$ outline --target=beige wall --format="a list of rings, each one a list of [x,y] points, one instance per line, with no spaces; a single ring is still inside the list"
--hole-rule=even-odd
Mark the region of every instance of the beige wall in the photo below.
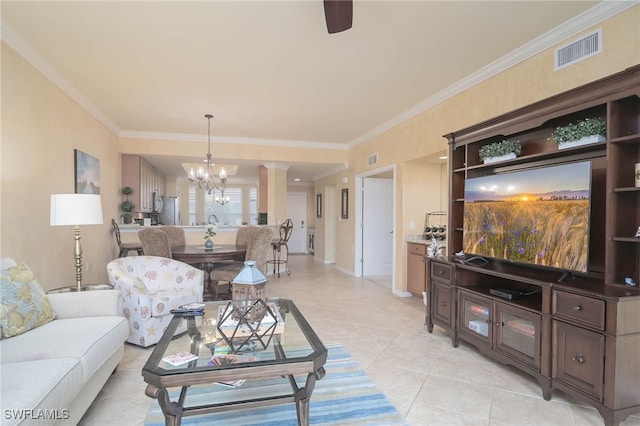
[[[49,222],[50,195],[56,193],[74,193],[74,148],[100,159],[101,196],[104,221],[103,225],[85,226],[81,228],[81,240],[84,253],[83,259],[88,268],[83,275],[85,283],[107,282],[106,265],[116,254],[115,241],[111,235],[110,219],[119,217],[120,162],[117,137],[26,62],[10,48],[2,44],[2,71],[1,212],[1,256],[14,258],[17,262],[26,262],[34,271],[45,289],[75,284],[73,227],[50,227]]]
[[[2,102],[1,239],[1,254],[31,264],[47,288],[74,283],[72,229],[49,227],[49,196],[53,193],[73,192],[73,148],[80,149],[100,160],[101,190],[105,225],[82,228],[85,259],[92,266],[85,274],[85,283],[106,280],[105,265],[116,253],[108,222],[113,216],[117,218],[120,182],[119,153],[201,156],[204,144],[200,142],[118,138],[10,49],[2,44]],[[421,194],[447,191],[440,183],[424,183],[436,174],[420,167],[423,158],[447,148],[443,135],[616,72],[640,62],[640,34],[638,30],[639,5],[602,23],[604,44],[603,53],[559,72],[553,72],[553,49],[549,49],[408,120],[384,133],[348,150],[317,149],[228,144],[212,142],[218,158],[259,159],[266,161],[312,161],[350,165],[347,170],[316,181],[310,197],[309,224],[316,226],[316,255],[321,259],[333,258],[340,268],[353,272],[355,223],[353,216],[326,226],[326,206],[335,206],[334,216],[339,215],[341,188],[348,187],[350,192],[350,213],[355,208],[354,183],[355,176],[372,171],[367,162],[368,154],[379,154],[379,167],[396,165],[396,221],[395,226],[396,250],[394,283],[396,293],[405,290],[405,235],[416,233],[408,225],[413,220],[420,227],[426,211],[432,210],[429,199]],[[315,196],[323,192],[325,208],[321,219],[315,219]],[[334,227],[330,246],[325,245],[324,239]]]
[[[408,227],[411,221],[420,221],[419,217],[432,208],[428,198],[420,195],[447,189],[422,181],[418,188],[410,181],[422,179],[412,175],[417,172],[412,162],[447,149],[445,134],[455,131],[606,76],[640,63],[640,37],[639,26],[640,6],[636,6],[592,28],[585,28],[584,33],[602,26],[604,43],[603,53],[558,72],[553,72],[553,59],[555,46],[513,67],[355,147],[349,151],[348,169],[346,173],[349,179],[372,170],[367,161],[369,155],[377,153],[379,162],[375,167],[381,168],[392,164],[396,165],[396,213],[395,234],[396,250],[394,284],[394,291],[400,293],[406,290],[406,259],[405,236],[416,232]],[[341,231],[337,237],[339,246],[348,248],[354,245],[355,224],[351,222],[350,230]],[[340,179],[345,173],[340,173],[315,182],[316,192],[322,192],[327,185],[339,185]],[[341,250],[340,266],[353,271],[353,255],[347,250]],[[316,256],[325,256],[317,249],[326,250],[320,236],[316,235]],[[316,228],[324,231],[324,218],[317,221]],[[579,37],[575,34],[568,41]]]

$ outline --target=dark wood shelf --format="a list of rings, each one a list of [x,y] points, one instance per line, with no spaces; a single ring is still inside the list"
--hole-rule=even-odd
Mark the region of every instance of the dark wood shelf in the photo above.
[[[617,144],[634,143],[638,142],[639,139],[640,141],[640,134],[633,134],[631,135],[624,136],[622,137],[614,138],[610,140],[609,141],[610,144]]]
[[[600,156],[605,154],[604,150],[606,147],[606,141],[603,141],[582,146],[534,154],[521,156],[514,159],[486,164],[480,164],[468,166],[463,170],[476,170],[489,169],[504,168],[507,166],[513,166],[526,164],[530,166],[533,163],[541,163],[547,160],[562,158],[563,160],[569,155],[596,153],[594,156]]]
[[[613,237],[612,240],[614,241],[621,242],[632,243],[636,244],[640,243],[640,238],[638,237]]]
[[[640,187],[619,187],[611,189],[614,192],[640,192]]]
[[[490,292],[492,288],[502,288],[504,287],[485,285],[481,285],[477,286],[470,286],[464,287],[465,290],[480,295],[489,299],[497,301],[506,305],[518,307],[537,313],[541,312],[542,302],[542,293],[540,292],[517,299],[510,300],[493,295]]]
[[[448,258],[432,262],[432,269],[448,271],[446,280],[431,271],[432,285],[427,310],[427,324],[432,328],[435,323],[451,333],[454,347],[462,339],[500,362],[512,365],[535,377],[540,384],[544,398],[549,399],[554,389],[559,389],[571,396],[583,398],[597,409],[608,426],[614,426],[631,414],[640,411],[640,363],[635,350],[640,344],[640,289],[623,284],[626,276],[640,283],[640,238],[633,237],[640,213],[640,188],[634,187],[634,164],[640,162],[640,64],[626,70],[444,136],[449,144],[449,177]],[[464,199],[466,179],[476,178],[587,160],[591,164],[588,236],[589,245],[586,272],[569,274],[559,269],[492,258],[484,265],[463,263],[453,254],[464,250]],[[606,117],[608,140],[560,150],[549,138],[554,129],[588,117]],[[503,342],[502,313],[520,315],[536,324],[534,356],[529,358],[525,352]],[[522,157],[482,165],[478,154],[482,147],[503,139],[516,139],[522,142]],[[465,316],[465,307],[470,301],[489,304],[492,310],[491,323],[487,336],[473,333]],[[500,298],[490,293],[491,288],[541,289],[537,296],[511,300]],[[584,353],[585,364],[577,369],[575,350]]]

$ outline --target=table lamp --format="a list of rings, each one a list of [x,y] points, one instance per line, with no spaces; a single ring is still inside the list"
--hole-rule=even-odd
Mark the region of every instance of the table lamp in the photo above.
[[[51,194],[50,219],[50,226],[74,226],[74,234],[75,242],[74,251],[76,274],[77,291],[82,291],[82,250],[80,242],[80,225],[89,225],[102,224],[103,220],[100,196],[95,194]]]

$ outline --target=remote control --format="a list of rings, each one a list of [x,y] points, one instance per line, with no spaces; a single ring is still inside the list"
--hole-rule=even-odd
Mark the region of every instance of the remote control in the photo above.
[[[204,310],[182,309],[173,309],[169,311],[174,315],[177,314],[184,316],[200,316],[204,315]]]

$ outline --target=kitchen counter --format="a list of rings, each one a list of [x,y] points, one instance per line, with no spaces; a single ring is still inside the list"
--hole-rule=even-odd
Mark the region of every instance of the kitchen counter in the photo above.
[[[416,235],[408,235],[404,238],[406,243],[419,244],[427,246],[431,246],[432,242],[430,238],[425,238],[421,233]],[[437,241],[443,248],[442,253],[445,254],[447,253],[447,241]]]
[[[213,238],[214,244],[234,244],[236,236],[239,226],[221,226],[217,225],[215,230],[216,234]],[[154,225],[147,227],[137,224],[118,224],[123,242],[139,242],[138,233],[141,229],[152,227],[162,227],[162,225]],[[188,244],[202,244],[206,228],[205,224],[195,226],[178,226],[184,229],[186,242]],[[257,226],[270,228],[276,237],[279,226],[275,225],[257,225]]]
[[[407,242],[419,244],[430,245],[431,243],[431,239],[426,239],[422,234],[418,234],[416,235],[407,235],[405,238],[405,242]],[[444,242],[441,242],[442,245],[445,245]]]
[[[130,232],[136,232],[146,227],[142,225],[136,224],[120,224],[119,227],[122,231],[126,230],[130,230]],[[178,225],[178,227],[183,228],[187,232],[194,232],[192,231],[204,232],[206,225],[199,225],[191,226],[193,225],[186,226]],[[216,232],[221,231],[219,232],[237,231],[239,227],[235,226],[216,226]],[[164,225],[151,225],[150,227],[161,227]]]

